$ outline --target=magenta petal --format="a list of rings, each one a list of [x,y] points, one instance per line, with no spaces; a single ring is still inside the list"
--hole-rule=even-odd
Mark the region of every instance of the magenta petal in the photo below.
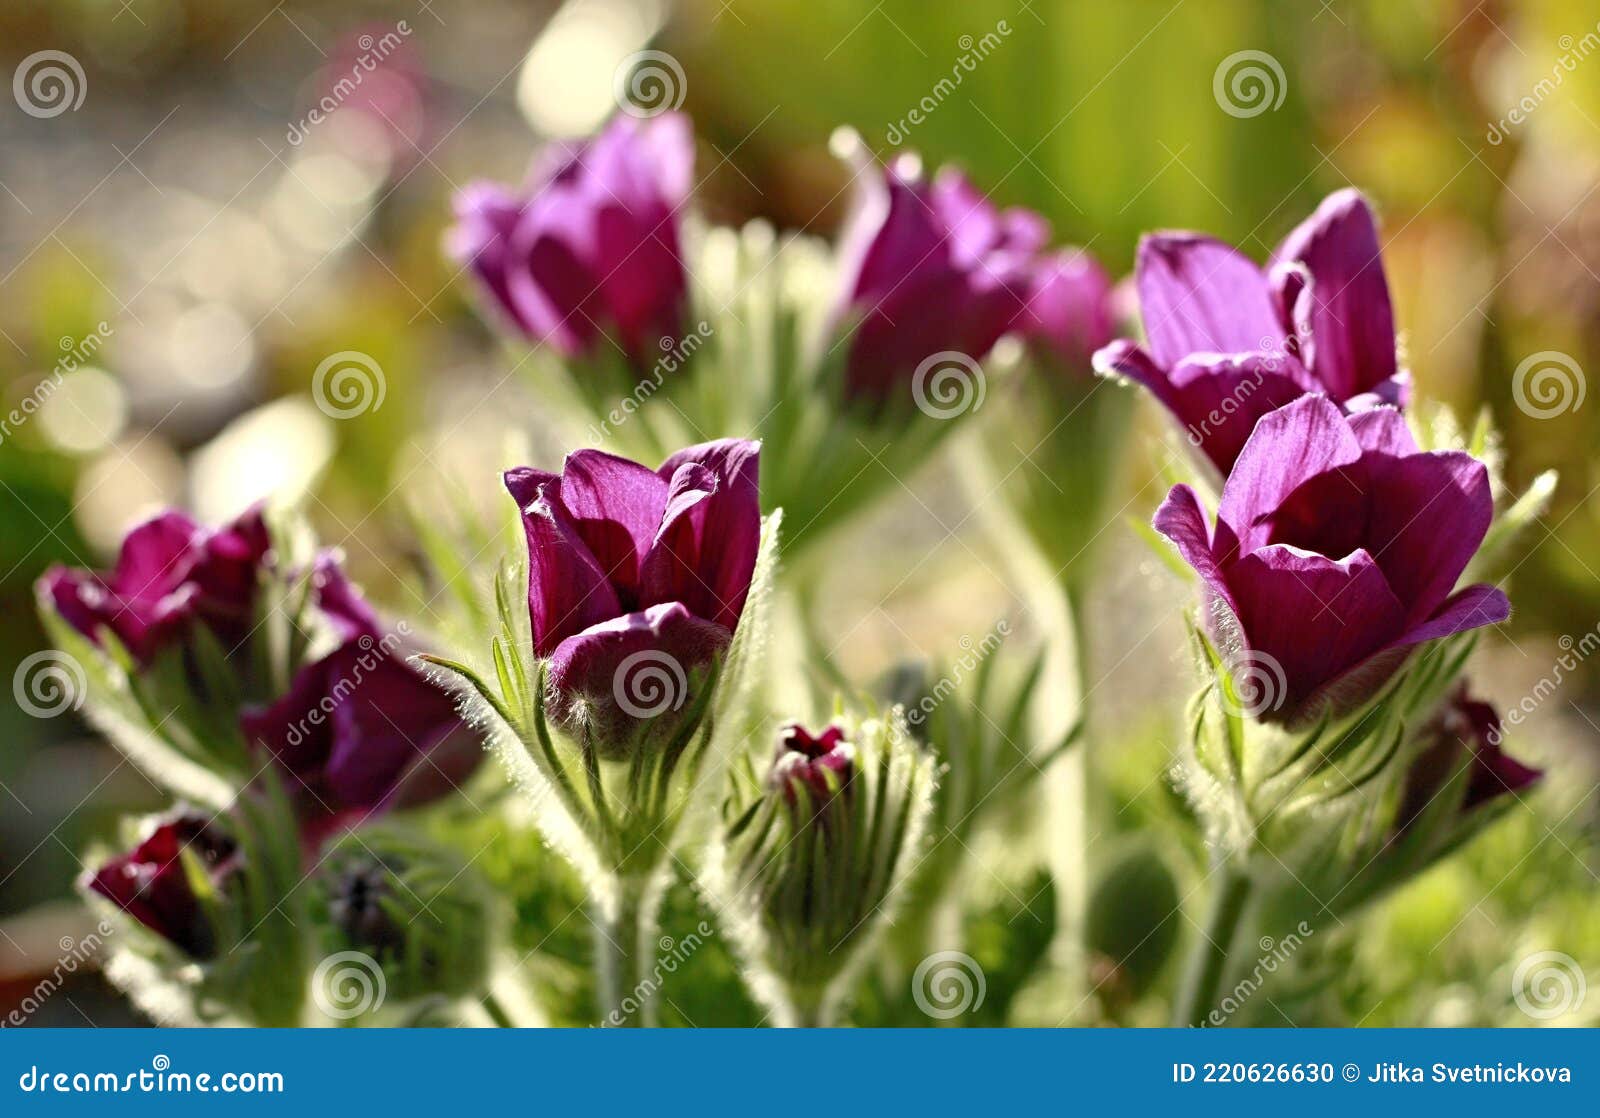
[[[627,755],[653,723],[670,730],[693,705],[692,693],[699,681],[696,672],[727,647],[732,635],[725,628],[692,615],[680,602],[658,605],[595,625],[561,643],[550,660],[549,709],[553,720],[573,734],[588,735],[598,752],[612,760]]]
[[[1192,488],[1186,485],[1176,485],[1154,515],[1153,525],[1157,531],[1171,540],[1181,555],[1200,576],[1212,592],[1219,596],[1233,608],[1233,600],[1223,572],[1214,554],[1212,542],[1199,501]]]
[[[1340,561],[1275,544],[1243,557],[1228,573],[1238,603],[1237,611],[1255,663],[1267,656],[1281,671],[1286,690],[1282,703],[1273,706],[1277,718],[1294,719],[1304,702],[1333,677],[1394,642],[1404,627],[1404,610],[1371,556],[1361,550]]]
[[[1448,595],[1485,537],[1494,512],[1486,466],[1464,452],[1434,452],[1397,458],[1369,456],[1369,477],[1382,498],[1371,502],[1366,538],[1393,589],[1409,607],[1409,620],[1416,621],[1429,616]]]
[[[136,600],[157,599],[179,584],[202,555],[205,531],[184,514],[171,510],[132,528],[122,543],[115,571],[111,579],[112,586],[121,596]]]
[[[1228,476],[1260,417],[1303,397],[1311,386],[1308,376],[1295,358],[1283,353],[1259,352],[1230,354],[1196,353],[1182,360],[1169,374],[1170,386],[1178,404],[1175,417],[1184,425],[1186,438],[1209,458],[1224,477]]]
[[[701,571],[706,513],[720,481],[713,472],[701,464],[686,461],[679,466],[671,480],[665,513],[641,571],[641,600],[645,605],[681,601],[699,616],[709,616],[715,606],[709,571]]]
[[[1095,352],[1112,339],[1111,281],[1099,263],[1081,248],[1057,252],[1034,268],[1025,310],[1017,325],[1023,335],[1073,372],[1087,371]]]
[[[410,775],[420,779],[409,791],[409,803],[421,802],[416,793],[424,786],[434,795],[443,794],[470,774],[471,766],[456,765],[456,771],[442,773],[435,766],[442,760],[456,761],[481,759],[481,748],[453,758],[432,758],[431,753],[463,728],[450,697],[404,662],[378,650],[346,646],[337,656],[335,671],[343,671],[350,687],[335,710],[333,743],[322,775],[334,808],[372,811],[395,806],[403,784]],[[358,673],[357,666],[364,655],[373,666]]]
[[[760,545],[761,525],[759,487],[759,442],[740,439],[725,439],[691,446],[670,457],[661,468],[662,476],[672,476],[684,463],[700,463],[718,477],[716,491],[697,514],[701,517],[696,584],[704,595],[684,600],[702,616],[732,631],[737,627],[749,590]]]
[[[341,642],[355,640],[362,636],[377,637],[381,627],[377,614],[359,591],[350,583],[333,552],[325,551],[316,558],[311,581],[318,608],[332,623]]]
[[[1306,364],[1332,397],[1341,401],[1368,391],[1397,373],[1394,320],[1375,222],[1364,197],[1352,188],[1329,195],[1312,215],[1287,237],[1275,255],[1274,284],[1292,284],[1300,290],[1287,294],[1296,323],[1309,329],[1300,342]],[[1310,278],[1286,278],[1291,265],[1301,266]]]
[[[564,465],[560,489],[562,503],[573,518],[577,530],[611,583],[636,595],[642,563],[658,533],[667,499],[668,485],[656,472],[630,460],[595,450],[582,450],[569,455]]]
[[[1408,646],[1445,637],[1486,625],[1502,623],[1510,616],[1511,608],[1508,598],[1500,589],[1486,584],[1477,584],[1465,588],[1454,595],[1428,620],[1407,630],[1397,641],[1397,645]]]
[[[549,656],[562,639],[621,611],[617,595],[562,504],[559,480],[532,470],[513,470],[506,473],[506,487],[520,502],[529,555],[529,607],[534,647],[539,656]],[[520,500],[531,491],[535,496],[528,502]]]
[[[1350,416],[1349,424],[1357,439],[1365,451],[1389,455],[1399,458],[1420,453],[1415,438],[1401,413],[1393,406],[1377,405]]]
[[[1255,263],[1228,244],[1198,234],[1174,232],[1148,235],[1139,244],[1136,267],[1141,317],[1151,353],[1159,364],[1170,368],[1189,354],[1200,351],[1226,353],[1276,349],[1284,333],[1272,306],[1265,277]]]
[[[1219,519],[1231,528],[1246,553],[1272,539],[1271,518],[1296,489],[1314,478],[1358,463],[1363,451],[1339,409],[1325,397],[1311,395],[1262,417],[1244,446],[1225,485],[1219,507]]]

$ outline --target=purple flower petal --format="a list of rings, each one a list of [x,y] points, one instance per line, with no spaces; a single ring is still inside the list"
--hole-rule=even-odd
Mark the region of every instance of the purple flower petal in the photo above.
[[[618,596],[563,506],[559,479],[539,471],[522,468],[507,471],[504,482],[521,506],[529,557],[529,606],[534,647],[539,656],[549,656],[563,639],[620,612]]]
[[[1257,714],[1265,720],[1297,720],[1305,713],[1302,707],[1329,675],[1338,673],[1391,644],[1404,628],[1404,608],[1387,584],[1377,563],[1363,550],[1339,561],[1280,544],[1249,553],[1230,571],[1229,580],[1237,601],[1237,614],[1255,664],[1263,654],[1282,669],[1286,689],[1280,699],[1274,695],[1271,709]]]
[[[1323,496],[1362,497],[1359,474],[1341,478],[1336,473],[1361,461],[1362,449],[1340,411],[1324,396],[1310,396],[1279,409],[1259,420],[1234,465],[1219,505],[1219,519],[1230,526],[1245,554],[1272,541],[1298,543],[1274,532],[1272,518],[1298,488],[1325,475],[1334,475],[1333,484],[1322,483]],[[1349,524],[1329,524],[1332,528],[1347,529]]]
[[[1170,368],[1193,352],[1233,353],[1272,349],[1284,333],[1271,304],[1266,280],[1258,266],[1231,246],[1213,238],[1191,233],[1171,232],[1143,237],[1137,253],[1136,275],[1142,319],[1150,351],[1159,365]]]
[[[1328,196],[1313,214],[1287,237],[1275,255],[1273,282],[1291,313],[1306,364],[1334,399],[1343,400],[1371,390],[1397,372],[1394,321],[1375,223],[1370,209],[1359,191],[1347,188]]]

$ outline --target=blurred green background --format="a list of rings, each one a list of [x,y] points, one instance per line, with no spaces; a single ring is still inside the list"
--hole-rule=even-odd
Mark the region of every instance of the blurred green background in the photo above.
[[[1502,708],[1519,702],[1600,619],[1600,401],[1588,398],[1547,417],[1517,405],[1513,372],[1531,355],[1554,350],[1582,374],[1600,369],[1600,17],[1592,0],[1127,0],[742,0],[395,3],[164,0],[23,0],[0,8],[5,75],[41,51],[66,51],[81,69],[82,104],[48,116],[0,99],[0,412],[38,402],[0,437],[0,660],[9,675],[41,644],[31,585],[50,562],[100,565],[129,522],[168,502],[216,519],[265,492],[298,499],[380,601],[425,615],[430,596],[406,580],[406,500],[495,502],[509,439],[554,460],[574,435],[503,358],[440,244],[453,191],[477,176],[516,180],[541,139],[589,130],[612,108],[618,60],[645,47],[666,52],[700,137],[700,206],[711,219],[832,233],[843,211],[846,174],[827,150],[833,129],[848,123],[882,156],[898,142],[933,163],[956,161],[1000,203],[1030,205],[1122,275],[1143,229],[1179,226],[1215,232],[1260,257],[1331,189],[1355,183],[1378,205],[1406,356],[1420,391],[1468,419],[1487,406],[1505,437],[1506,481],[1517,491],[1548,467],[1562,474],[1552,509],[1512,558],[1513,621],[1494,632],[1478,677]],[[1526,721],[1512,744],[1556,773],[1535,807],[1401,898],[1342,966],[1355,976],[1337,995],[1348,1020],[1399,1024],[1491,1019],[1505,997],[1474,993],[1517,941],[1594,959],[1600,664],[1580,662]],[[79,917],[68,899],[80,852],[120,812],[159,805],[156,790],[67,715],[41,720],[8,703],[0,736],[0,1006],[27,989]],[[893,502],[841,543],[830,616],[853,634],[845,660],[866,674],[904,653],[937,655],[1008,607],[983,563],[981,531],[936,474],[928,502]],[[1093,833],[1182,828],[1162,778],[1188,678],[1178,617],[1184,592],[1120,529],[1090,623],[1103,681],[1094,762],[1113,794]],[[312,370],[344,349],[372,355],[387,382],[382,407],[339,421],[311,406]],[[319,124],[306,121],[363,41],[393,33],[402,40],[376,80]],[[1239,51],[1265,54],[1268,104],[1226,110],[1215,89]],[[1158,493],[1147,436],[1129,443],[1129,513],[1145,516]],[[47,1019],[67,1025],[109,997],[91,983]],[[105,343],[55,385],[52,370],[103,322]],[[469,496],[443,496],[431,483],[451,475]],[[985,57],[941,88],[979,43]]]

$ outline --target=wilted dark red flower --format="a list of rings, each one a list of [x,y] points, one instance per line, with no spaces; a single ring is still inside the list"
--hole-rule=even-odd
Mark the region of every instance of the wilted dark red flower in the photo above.
[[[215,886],[220,887],[241,867],[238,847],[211,818],[197,812],[184,811],[161,823],[129,853],[112,859],[83,879],[83,887],[118,905],[125,912],[193,958],[203,960],[213,957],[218,949],[216,933],[192,887],[182,856],[186,851]]]

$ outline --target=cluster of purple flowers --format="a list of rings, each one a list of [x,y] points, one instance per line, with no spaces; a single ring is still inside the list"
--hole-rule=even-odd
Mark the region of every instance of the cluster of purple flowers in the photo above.
[[[286,787],[308,857],[336,832],[381,812],[434,799],[464,781],[482,757],[482,748],[457,716],[452,698],[409,664],[400,634],[384,631],[376,613],[346,578],[332,552],[319,555],[308,573],[280,571],[263,511],[255,507],[222,528],[207,529],[176,510],[163,513],[129,531],[111,571],[53,568],[39,582],[41,602],[82,636],[99,647],[117,641],[143,674],[171,656],[191,681],[191,689],[207,703],[230,701],[207,692],[195,661],[197,641],[215,642],[241,681],[239,701],[219,717],[233,720],[258,773],[272,767]],[[241,868],[223,821],[188,809],[160,824],[138,847],[86,876],[86,885],[193,955],[204,955],[213,946],[179,856],[185,849],[197,856],[220,887]],[[294,619],[331,633],[332,650],[297,665],[283,694],[259,694],[260,681],[251,666],[268,580],[298,577],[309,583],[309,616]]]
[[[1419,449],[1402,412],[1408,397],[1375,220],[1363,196],[1349,189],[1332,195],[1260,266],[1226,243],[1190,232],[1155,233],[1140,244],[1135,275],[1144,340],[1115,340],[1111,281],[1084,251],[1049,249],[1045,220],[1026,209],[999,210],[952,167],[926,180],[905,160],[859,173],[858,201],[838,246],[843,276],[828,321],[844,353],[841,406],[873,413],[907,402],[915,372],[931,355],[953,351],[982,362],[1004,335],[1020,336],[1041,366],[1082,374],[1092,367],[1137,382],[1171,413],[1222,485],[1214,513],[1190,485],[1174,486],[1153,521],[1199,576],[1216,645],[1277,666],[1282,685],[1256,718],[1292,729],[1360,708],[1400,671],[1416,646],[1506,620],[1510,603],[1493,585],[1456,586],[1484,540],[1494,513],[1487,467],[1466,452]],[[549,720],[601,760],[627,761],[676,739],[733,642],[750,596],[762,535],[758,442],[726,439],[687,447],[654,468],[593,449],[569,454],[559,474],[523,466],[503,475],[526,531],[528,617]],[[303,578],[328,651],[296,665],[286,690],[248,696],[231,715],[248,747],[285,775],[308,849],[355,820],[439,797],[468,777],[482,752],[447,694],[418,671],[329,553],[304,572],[282,571],[260,509],[214,531],[168,512],[130,531],[112,571],[51,570],[39,585],[46,606],[92,643],[118,642],[139,669],[214,640],[230,659],[247,660],[268,579]],[[682,337],[691,290],[682,221],[693,183],[693,139],[686,119],[671,113],[644,122],[622,115],[594,140],[546,153],[520,190],[479,183],[460,194],[451,245],[509,328],[572,359],[615,346],[637,368]],[[241,869],[238,849],[203,817],[182,813],[88,877],[87,885],[198,959],[216,949],[187,864],[223,888]],[[1540,774],[1500,753],[1494,712],[1459,691],[1438,715],[1405,782],[1403,818],[1412,819],[1466,759],[1465,811],[1526,786]],[[797,724],[784,732],[765,790],[798,816],[848,811],[856,752],[837,725],[814,737]],[[665,694],[639,696],[628,675],[639,664],[656,669]]]
[[[1000,211],[952,166],[925,181],[914,159],[858,170],[855,207],[840,240],[843,275],[832,315],[838,337],[848,338],[844,396],[871,409],[909,405],[911,377],[924,359],[949,350],[981,362],[1003,335],[1017,332],[1050,358],[1086,370],[1091,353],[1111,336],[1110,281],[1101,266],[1082,250],[1044,251],[1050,229],[1042,217],[1022,208]],[[473,272],[496,315],[523,336],[569,357],[589,356],[609,340],[636,363],[648,364],[653,354],[681,339],[690,284],[683,251],[682,221],[692,183],[694,150],[688,121],[670,112],[645,122],[621,115],[594,140],[544,153],[518,191],[490,183],[473,184],[461,193],[449,246]]]

